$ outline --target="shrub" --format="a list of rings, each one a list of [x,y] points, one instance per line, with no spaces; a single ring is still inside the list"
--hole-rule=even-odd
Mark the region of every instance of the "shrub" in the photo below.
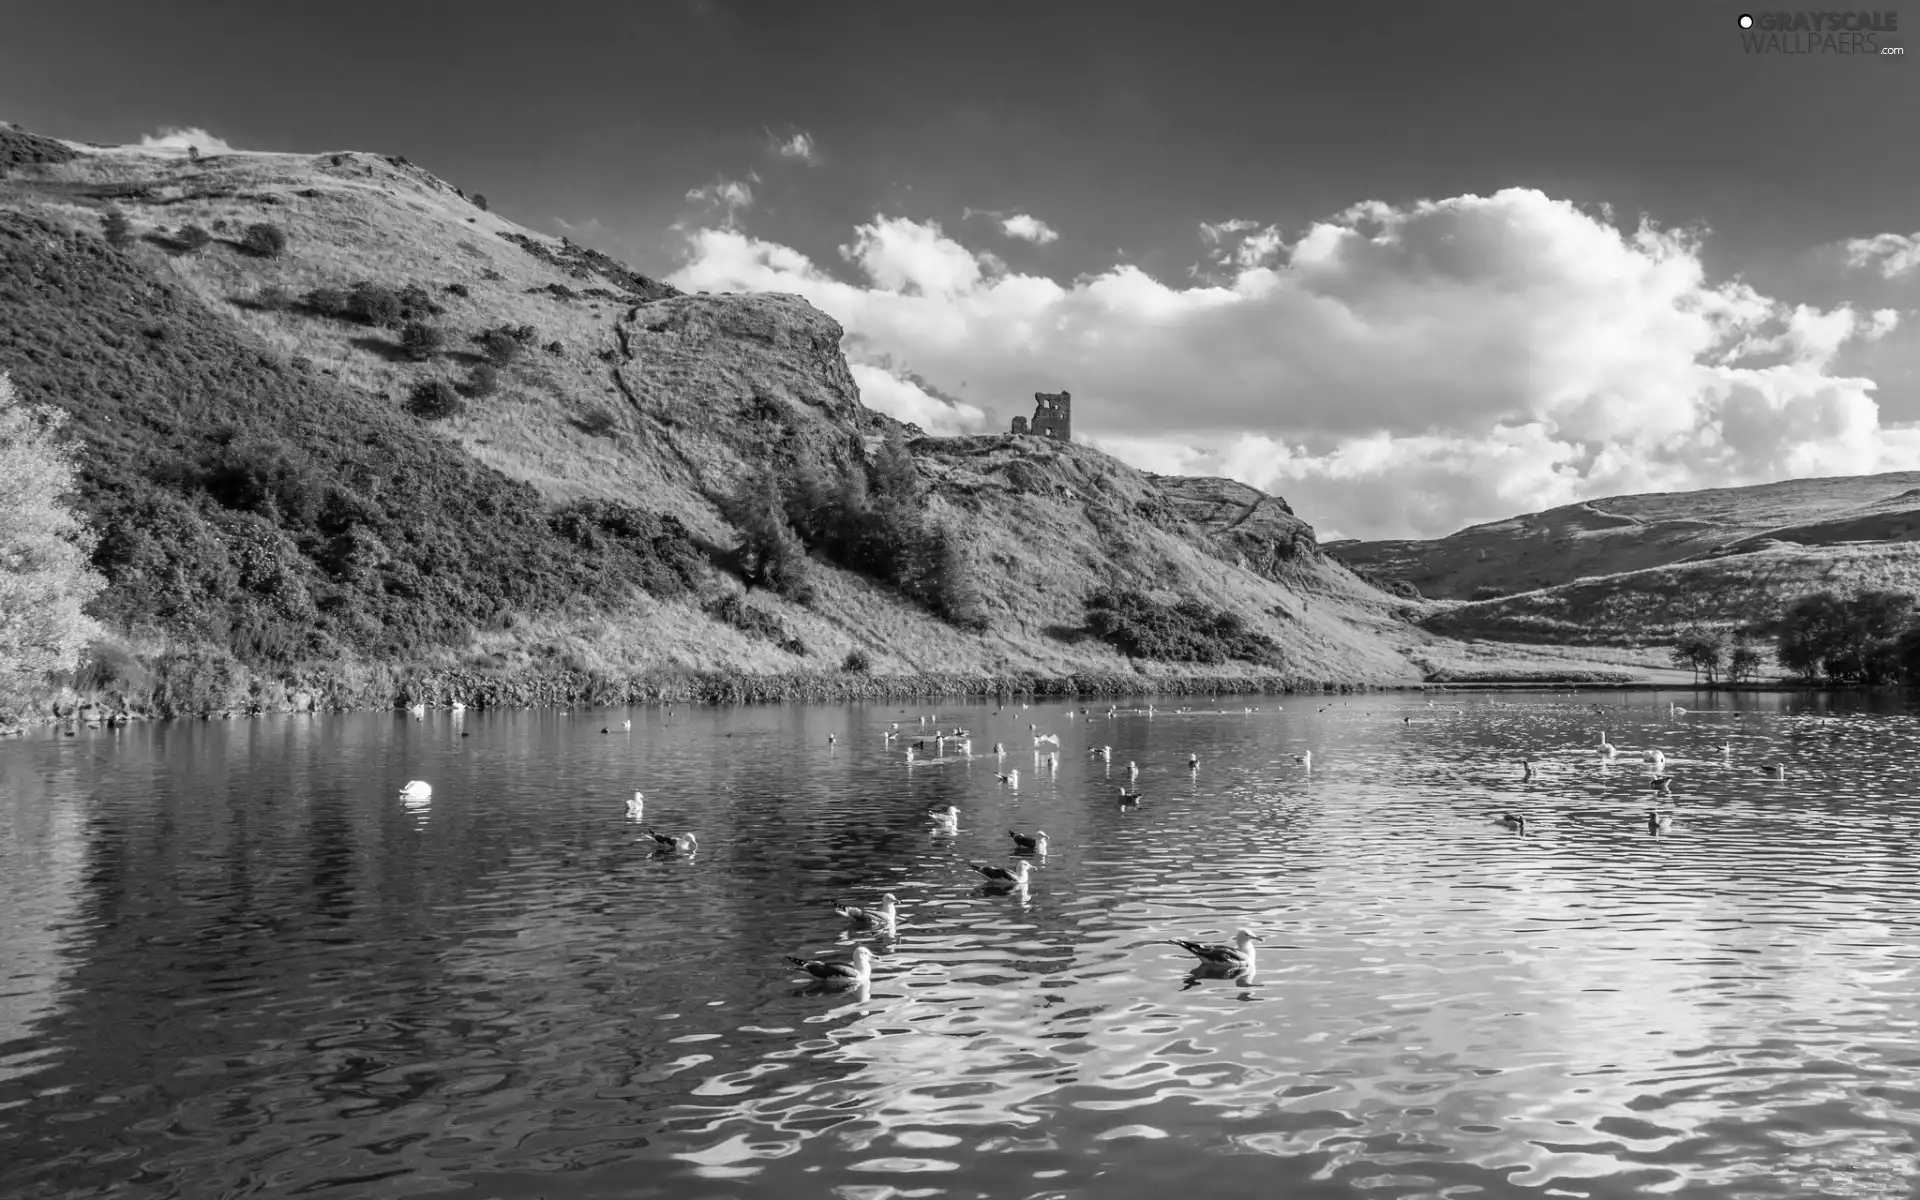
[[[1273,664],[1280,648],[1270,638],[1249,629],[1238,615],[1218,610],[1190,597],[1166,606],[1141,593],[1108,586],[1087,599],[1087,631],[1130,656],[1162,661],[1219,664],[1234,660]]]
[[[436,327],[412,320],[404,326],[401,333],[401,345],[409,359],[418,362],[427,361],[444,349],[446,339],[443,331]]]
[[[376,328],[397,327],[403,323],[404,306],[395,292],[383,286],[366,282],[355,282],[348,293],[345,312],[354,319]]]
[[[332,318],[345,318],[352,315],[352,300],[346,292],[334,287],[319,287],[309,291],[301,299],[302,307],[317,315]]]
[[[225,232],[229,227],[229,222],[224,218],[216,218],[211,223],[212,230],[216,232]]]
[[[484,211],[490,211],[490,206],[488,200],[484,195],[475,192],[471,197],[471,201],[474,206]]]
[[[256,293],[255,302],[260,308],[271,311],[281,311],[287,309],[292,303],[291,295],[285,287],[279,284],[270,284],[262,287]]]
[[[464,406],[454,387],[445,380],[436,378],[417,382],[409,395],[408,405],[409,411],[424,419],[435,420],[449,418],[461,412]]]
[[[258,257],[277,258],[284,253],[288,244],[287,233],[279,226],[269,223],[255,223],[248,226],[244,232],[241,241],[243,248]]]
[[[487,358],[496,366],[506,366],[517,356],[523,344],[504,329],[494,329],[481,334],[478,339]]]
[[[618,419],[609,411],[600,407],[591,407],[582,415],[578,422],[583,431],[594,437],[610,436],[618,429]]]
[[[199,252],[212,242],[212,235],[208,230],[196,224],[187,224],[181,228],[178,239],[181,245],[189,252]]]
[[[103,234],[109,243],[116,246],[123,245],[131,239],[131,223],[123,212],[117,208],[109,208],[102,218]]]
[[[545,348],[546,353],[555,356],[559,356],[564,354],[564,346],[560,341],[555,340],[548,343]]]
[[[872,660],[864,649],[856,649],[848,653],[841,668],[848,672],[862,674],[870,673],[872,668]]]
[[[1831,592],[1814,593],[1795,602],[1780,619],[1777,658],[1784,667],[1810,679],[1823,675],[1831,682],[1877,684],[1890,682],[1900,674],[1901,639],[1913,622],[1915,598],[1901,593],[1869,590],[1845,601]]]
[[[99,630],[83,609],[107,584],[88,564],[97,541],[85,522],[67,504],[78,470],[73,453],[57,439],[66,415],[58,410],[21,401],[8,375],[0,372],[0,511],[8,515],[0,530],[0,612],[0,696],[10,689],[39,683],[50,672],[70,670],[79,664],[83,650]]]
[[[443,290],[450,294],[465,298],[470,297],[470,289],[463,283],[456,282],[445,285]]]
[[[785,517],[778,481],[769,473],[748,476],[722,504],[723,516],[742,533],[734,554],[743,578],[751,585],[762,587],[800,603],[810,603],[815,594],[805,548]]]
[[[464,388],[465,394],[473,398],[482,398],[494,395],[499,388],[499,374],[496,368],[488,364],[482,363],[474,366],[470,372]]]

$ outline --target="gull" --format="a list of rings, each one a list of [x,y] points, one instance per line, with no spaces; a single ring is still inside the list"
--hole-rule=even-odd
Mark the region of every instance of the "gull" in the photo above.
[[[910,763],[914,761],[916,757],[916,748],[910,744],[906,749],[905,753],[906,761]]]
[[[1003,743],[996,742],[994,748],[995,757],[1004,757],[1006,753]]]
[[[897,923],[897,899],[891,892],[883,896],[879,907],[874,909],[836,905],[833,911],[850,924],[863,928],[881,930],[891,933],[895,930]]]
[[[1671,831],[1673,818],[1671,814],[1650,809],[1647,814],[1647,824],[1649,833],[1655,835]]]
[[[787,960],[800,969],[820,980],[831,983],[865,983],[871,981],[872,953],[865,945],[855,945],[852,962],[805,959],[787,955]]]
[[[996,777],[998,781],[1010,787],[1017,788],[1019,781],[1019,773],[1017,769],[1013,769],[1006,773],[997,774]]]
[[[1111,746],[1101,746],[1099,753],[1100,757],[1106,761],[1111,761],[1112,753]]]
[[[632,722],[629,718],[622,721],[623,731],[627,731],[630,732],[632,728]]]
[[[1014,831],[1008,831],[1015,844],[1015,853],[1031,853],[1046,855],[1048,851],[1048,835],[1043,831],[1038,831],[1032,836],[1023,835]]]
[[[1130,791],[1125,788],[1118,789],[1119,802],[1123,805],[1137,804],[1143,794],[1139,791]]]
[[[425,800],[430,798],[432,791],[431,785],[423,781],[416,780],[408,782],[400,791],[400,796],[409,800]]]
[[[1130,760],[1128,764],[1128,773],[1130,780],[1137,778],[1140,770],[1135,762]]]
[[[1678,706],[1674,703],[1670,701],[1669,706],[1670,716],[1676,716],[1685,715],[1688,711],[1686,708]]]
[[[1199,767],[1200,763],[1197,754],[1190,753],[1188,765],[1189,769],[1196,771]]]
[[[958,808],[954,805],[948,805],[943,808],[930,809],[928,815],[934,822],[950,830],[957,829]]]
[[[1298,755],[1293,756],[1293,761],[1310,771],[1312,768],[1312,752],[1308,751]]]
[[[641,791],[636,790],[627,803],[627,813],[631,818],[638,819],[643,815],[644,807],[644,797]]]
[[[408,710],[417,720],[424,718],[425,707],[424,702],[413,704]]]
[[[1044,743],[1049,743],[1057,747],[1059,743],[1058,735],[1053,734],[1047,735],[1038,735],[1033,737],[1033,743],[1035,748]]]
[[[1511,813],[1504,813],[1493,822],[1525,835],[1527,828],[1527,819],[1523,816],[1518,816]]]
[[[456,700],[451,703],[450,710],[457,713],[465,711],[467,706],[461,701]]]
[[[828,739],[829,745],[832,746],[837,743],[837,735],[830,732]]]
[[[1523,780],[1530,780],[1534,779],[1536,775],[1536,771],[1532,762],[1523,760],[1521,764],[1523,768]]]
[[[1598,752],[1604,757],[1610,759],[1614,757],[1618,748],[1608,741],[1606,732],[1602,731],[1600,735],[1600,743]]]
[[[697,838],[692,832],[676,835],[666,835],[649,829],[647,833],[659,851],[667,854],[682,853],[692,854],[697,848]]]
[[[1656,771],[1664,769],[1665,763],[1665,756],[1663,752],[1656,749],[1648,752],[1644,756],[1646,760],[1654,764],[1654,768]]]
[[[1005,884],[1024,885],[1028,882],[1031,865],[1026,859],[1016,861],[1013,869],[978,864],[969,862],[968,866],[986,878],[990,884]]]
[[[1786,770],[1784,764],[1776,764],[1770,767],[1762,769],[1764,773],[1768,773],[1773,778],[1777,780],[1784,780],[1786,776]]]
[[[1198,958],[1203,965],[1219,967],[1241,967],[1252,969],[1255,964],[1255,943],[1261,940],[1259,936],[1241,928],[1234,936],[1233,944],[1207,944],[1186,940],[1171,940],[1165,943],[1184,949]]]
[[[1674,780],[1673,776],[1664,774],[1651,778],[1650,787],[1657,795],[1671,795],[1671,790]]]

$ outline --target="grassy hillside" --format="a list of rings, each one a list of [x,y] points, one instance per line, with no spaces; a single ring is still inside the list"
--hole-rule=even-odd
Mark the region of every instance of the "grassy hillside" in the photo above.
[[[1773,541],[1830,547],[1857,541],[1911,541],[1920,536],[1920,471],[1867,476],[1794,480],[1751,487],[1611,497],[1471,527],[1449,536],[1426,541],[1338,542],[1324,547],[1330,555],[1371,576],[1408,583],[1431,599],[1469,600],[1490,590],[1507,594],[1693,561],[1707,556],[1761,549]]]

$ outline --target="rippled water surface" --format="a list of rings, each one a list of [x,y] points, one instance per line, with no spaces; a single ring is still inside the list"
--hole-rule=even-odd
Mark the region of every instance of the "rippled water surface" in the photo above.
[[[1914,803],[1920,724],[1895,701],[1514,694],[1491,696],[1248,699],[1075,716],[1066,704],[940,706],[938,726],[969,728],[976,757],[909,763],[884,728],[919,737],[931,705],[280,718],[89,731],[0,746],[0,1196],[936,1197],[1483,1196],[1883,1197],[1909,1194],[1920,1118]],[[1251,976],[1196,979],[1170,937],[1219,941],[1242,927],[1264,936]],[[871,987],[822,992],[782,956],[848,956],[857,940],[877,953]],[[1008,829],[1052,835],[1025,889],[989,890],[965,862],[1010,863]],[[902,906],[897,940],[849,935],[831,909],[893,892]],[[1664,837],[1647,829],[1651,748],[1667,754],[1678,821]],[[693,856],[655,856],[642,826],[699,834]],[[1030,726],[1059,737],[1058,769],[1035,763]],[[1130,759],[1140,764],[1138,805],[1118,802]],[[951,802],[959,830],[941,832],[923,813]],[[411,778],[434,785],[425,805],[397,797]],[[1489,821],[1507,810],[1530,818],[1524,837]]]

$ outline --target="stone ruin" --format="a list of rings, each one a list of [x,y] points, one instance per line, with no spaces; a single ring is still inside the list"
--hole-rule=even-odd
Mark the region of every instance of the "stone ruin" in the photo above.
[[[1011,432],[1016,435],[1031,434],[1049,437],[1064,441],[1071,441],[1070,412],[1071,393],[1063,391],[1058,393],[1035,392],[1036,409],[1030,422],[1026,417],[1017,416],[1012,419]]]

